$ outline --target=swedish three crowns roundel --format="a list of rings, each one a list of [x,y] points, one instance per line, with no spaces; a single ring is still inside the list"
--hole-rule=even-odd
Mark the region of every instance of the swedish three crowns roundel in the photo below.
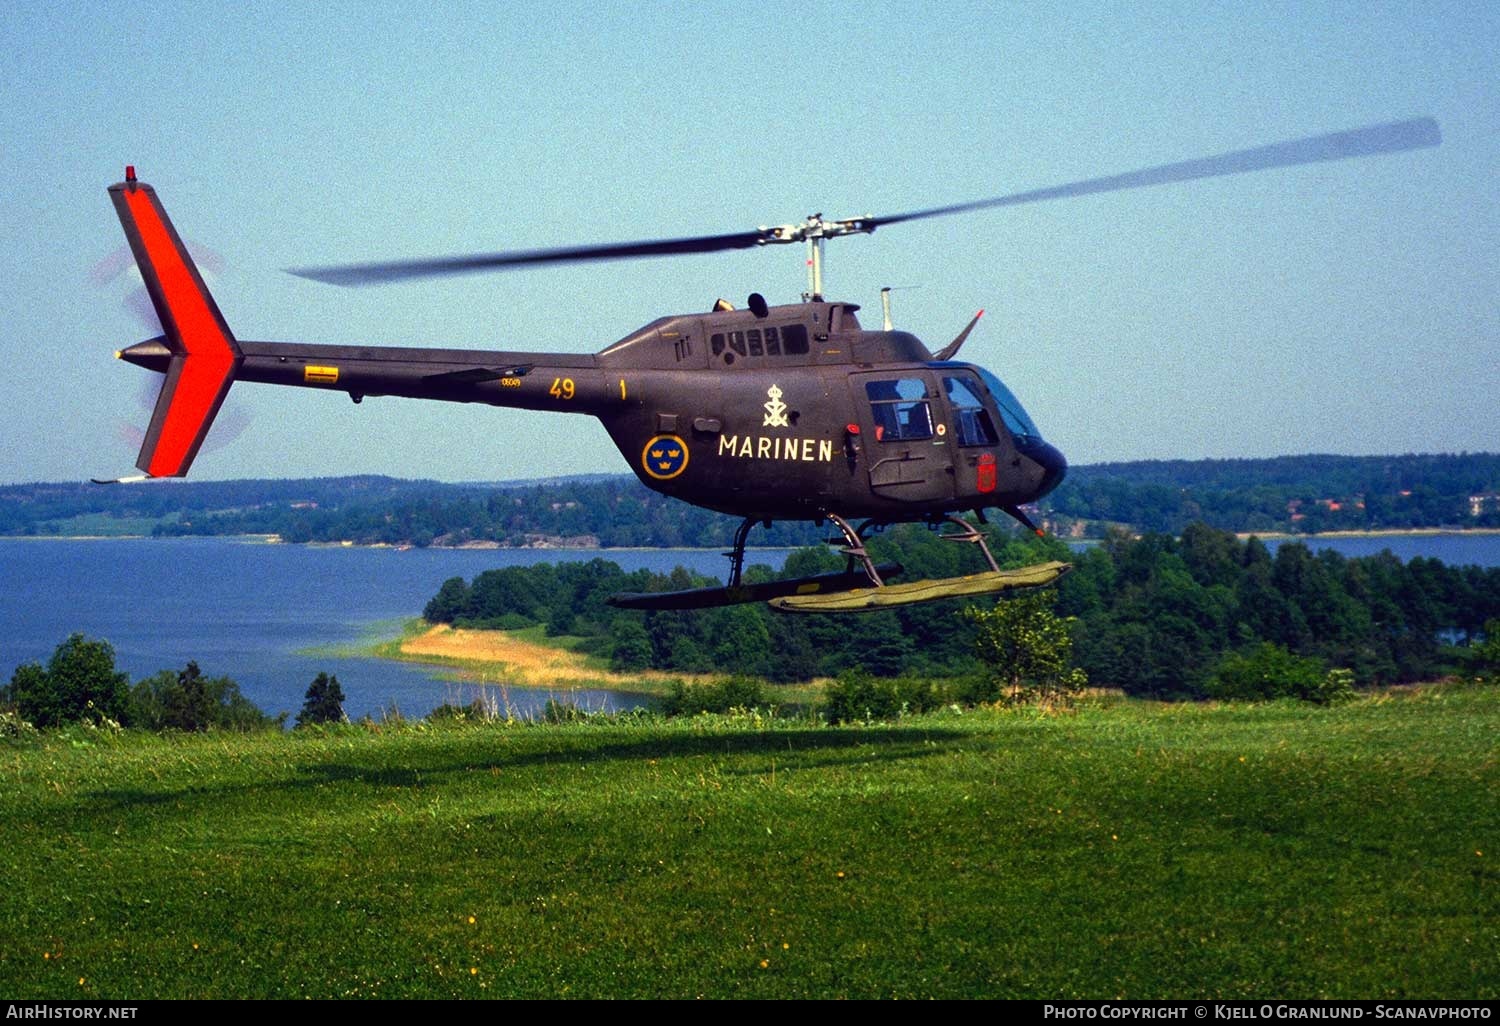
[[[650,477],[659,480],[666,480],[674,478],[682,473],[688,464],[689,456],[685,442],[678,435],[656,435],[649,440],[642,452],[642,467]]]

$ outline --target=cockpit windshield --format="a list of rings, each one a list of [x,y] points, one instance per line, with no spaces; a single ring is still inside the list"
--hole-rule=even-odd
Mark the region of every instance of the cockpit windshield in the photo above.
[[[1002,418],[1013,435],[1040,438],[1040,432],[1015,395],[993,374],[982,368],[976,368],[999,407]]]
[[[1011,434],[1019,438],[1042,439],[1039,430],[1014,394],[992,373],[980,367],[956,362],[936,362],[928,365],[936,369],[963,368],[977,372],[983,380],[988,391],[995,401],[1003,421]]]

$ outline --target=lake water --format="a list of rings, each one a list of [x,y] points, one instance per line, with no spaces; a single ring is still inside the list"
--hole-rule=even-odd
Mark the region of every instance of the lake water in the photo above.
[[[33,660],[45,662],[58,643],[77,630],[115,645],[118,666],[135,679],[196,660],[206,674],[233,676],[249,699],[270,713],[300,710],[306,687],[320,670],[337,675],[345,692],[350,717],[379,716],[392,706],[408,717],[422,716],[444,701],[471,702],[476,690],[439,680],[434,669],[382,660],[301,653],[313,647],[356,643],[384,624],[393,635],[393,622],[416,616],[445,579],[512,565],[607,558],[630,570],[645,568],[666,573],[678,565],[723,578],[728,561],[716,550],[412,550],[276,545],[218,538],[75,540],[0,539],[0,680],[7,680],[16,665]],[[1450,563],[1500,566],[1500,535],[1421,535],[1409,536],[1311,539],[1308,544],[1358,557],[1389,549],[1401,558],[1434,557]],[[554,696],[590,709],[619,709],[639,704],[637,699],[607,692],[570,690],[551,692],[514,688],[500,696],[519,716],[536,715]],[[751,552],[750,561],[781,567],[789,550]]]
[[[1348,557],[1372,556],[1388,549],[1404,562],[1420,557],[1435,558],[1452,565],[1500,566],[1500,534],[1444,534],[1313,538],[1303,539],[1266,539],[1266,545],[1273,550],[1287,541],[1301,541],[1315,551],[1330,548]]]
[[[45,663],[58,643],[75,631],[113,644],[119,667],[136,679],[195,660],[207,675],[233,677],[249,699],[270,713],[299,711],[308,685],[320,670],[336,675],[346,695],[345,710],[353,718],[379,715],[393,707],[408,717],[422,716],[444,701],[472,701],[478,691],[437,679],[438,670],[384,660],[303,654],[309,648],[358,642],[384,623],[393,636],[393,622],[417,616],[445,579],[513,565],[607,558],[626,568],[668,572],[678,565],[723,578],[729,562],[716,550],[486,550],[355,548],[278,545],[219,538],[75,540],[0,539],[0,680],[7,681],[15,666],[34,660]],[[554,696],[588,709],[618,709],[640,704],[639,699],[608,692],[571,689],[554,693],[513,687],[497,697],[521,716],[536,715]],[[782,566],[788,549],[751,551],[748,562]]]
[[[1452,565],[1500,566],[1500,535],[1473,533],[1436,533],[1409,535],[1302,537],[1266,537],[1261,539],[1273,553],[1283,544],[1292,543],[1304,544],[1315,552],[1330,549],[1350,558],[1376,555],[1387,549],[1404,562],[1417,558],[1435,558]],[[1088,541],[1070,543],[1075,551],[1082,551],[1098,542]]]

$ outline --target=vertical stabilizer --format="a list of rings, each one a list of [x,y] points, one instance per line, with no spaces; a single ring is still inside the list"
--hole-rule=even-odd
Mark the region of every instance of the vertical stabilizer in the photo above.
[[[127,167],[126,180],[108,189],[165,334],[161,341],[171,353],[164,381],[136,465],[152,477],[185,476],[225,397],[243,357],[224,319],[150,185],[136,181],[133,167]]]

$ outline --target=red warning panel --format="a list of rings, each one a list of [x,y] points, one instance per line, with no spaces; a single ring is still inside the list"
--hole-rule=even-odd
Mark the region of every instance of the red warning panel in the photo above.
[[[992,453],[984,453],[978,458],[976,470],[976,486],[979,493],[989,493],[995,491],[997,484],[997,478],[996,459]]]

